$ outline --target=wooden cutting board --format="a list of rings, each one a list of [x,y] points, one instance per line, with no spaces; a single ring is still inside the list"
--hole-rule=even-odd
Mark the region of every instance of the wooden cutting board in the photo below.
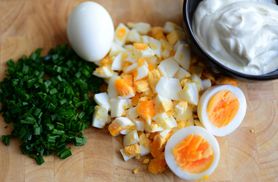
[[[9,148],[0,143],[0,182],[7,182],[74,182],[135,181],[166,181],[175,182],[182,181],[173,175],[169,170],[163,174],[153,175],[146,173],[146,167],[133,160],[124,163],[118,151],[121,146],[117,139],[111,137],[103,131],[90,128],[85,131],[88,141],[85,146],[73,149],[73,156],[65,160],[61,160],[52,156],[46,158],[46,162],[41,166],[36,165],[33,160],[21,154],[19,148],[19,143],[14,140]],[[266,181],[278,181],[278,81],[251,83],[239,83],[248,100],[248,108],[246,117],[240,128],[230,136],[223,138],[218,138],[221,148],[221,159],[218,167],[208,181],[241,181],[245,182]],[[67,17],[73,7],[82,1],[74,0],[0,0],[0,79],[4,76],[6,59],[17,58],[24,54],[28,54],[38,47],[48,49],[60,43],[66,42],[66,25]],[[178,23],[182,23],[182,0],[97,0],[109,10],[114,20],[115,25],[120,22],[137,21],[146,21],[156,25],[162,25],[166,21],[170,20]],[[5,124],[1,117],[0,122],[0,135],[5,134],[10,129],[4,129]],[[137,175],[131,172],[134,167],[140,167],[141,171]]]

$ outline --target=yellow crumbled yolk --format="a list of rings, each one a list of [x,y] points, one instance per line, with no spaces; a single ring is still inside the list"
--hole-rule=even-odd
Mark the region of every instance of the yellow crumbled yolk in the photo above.
[[[134,48],[138,50],[146,50],[148,47],[148,45],[144,43],[134,43]]]
[[[174,147],[173,152],[174,157],[176,162],[179,167],[188,172],[193,173],[200,173],[208,169],[210,166],[213,160],[214,156],[213,151],[210,145],[202,136],[191,134],[185,138],[179,143]]]
[[[235,95],[230,91],[226,90],[225,90],[217,92],[215,95],[213,95],[208,104],[207,109],[208,116],[210,121],[218,128],[223,127],[229,124],[233,119],[237,113],[239,109],[239,101]]]

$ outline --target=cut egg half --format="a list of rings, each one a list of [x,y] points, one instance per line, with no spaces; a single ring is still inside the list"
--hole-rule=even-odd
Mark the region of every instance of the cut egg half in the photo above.
[[[243,93],[240,88],[230,85],[223,85],[219,86],[212,87],[204,92],[200,99],[198,107],[198,115],[201,121],[207,130],[212,134],[216,136],[225,136],[231,133],[238,128],[244,118],[246,111],[247,106],[245,97]]]
[[[206,131],[204,128],[196,126],[191,126],[179,130],[174,134],[170,138],[167,143],[165,149],[165,159],[168,166],[171,170],[175,174],[182,179],[187,180],[196,180],[208,177],[216,168],[219,162],[220,156],[220,150],[219,145],[215,137]]]

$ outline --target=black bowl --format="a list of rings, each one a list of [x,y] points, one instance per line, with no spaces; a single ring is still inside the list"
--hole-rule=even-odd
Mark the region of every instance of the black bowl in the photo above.
[[[217,70],[222,72],[222,73],[230,75],[240,79],[251,80],[268,80],[277,79],[278,77],[278,69],[275,71],[267,74],[261,75],[252,75],[240,73],[221,64],[209,55],[208,55],[206,51],[200,47],[197,41],[194,33],[192,29],[192,25],[193,17],[195,11],[198,5],[202,0],[184,0],[183,13],[183,17],[186,30],[189,39],[189,43],[191,46],[194,52],[202,58],[213,70]],[[276,1],[278,5],[278,0],[276,0]]]

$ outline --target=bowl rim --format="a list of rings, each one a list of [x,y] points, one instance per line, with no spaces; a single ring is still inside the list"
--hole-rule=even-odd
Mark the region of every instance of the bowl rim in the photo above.
[[[228,73],[236,77],[243,78],[249,80],[255,80],[259,81],[268,80],[273,80],[278,78],[278,69],[272,72],[262,75],[255,75],[245,74],[234,70],[228,67],[227,67],[216,60],[212,57],[201,47],[196,39],[194,32],[193,32],[190,18],[189,13],[189,7],[188,2],[191,0],[184,0],[183,7],[183,20],[186,27],[188,31],[187,32],[191,38],[191,40],[195,47],[197,47],[200,52],[207,57],[209,61],[210,61],[214,64],[219,68],[220,68],[221,72],[223,72],[223,70],[228,71]],[[276,74],[270,75],[268,75],[275,72],[277,72]]]

